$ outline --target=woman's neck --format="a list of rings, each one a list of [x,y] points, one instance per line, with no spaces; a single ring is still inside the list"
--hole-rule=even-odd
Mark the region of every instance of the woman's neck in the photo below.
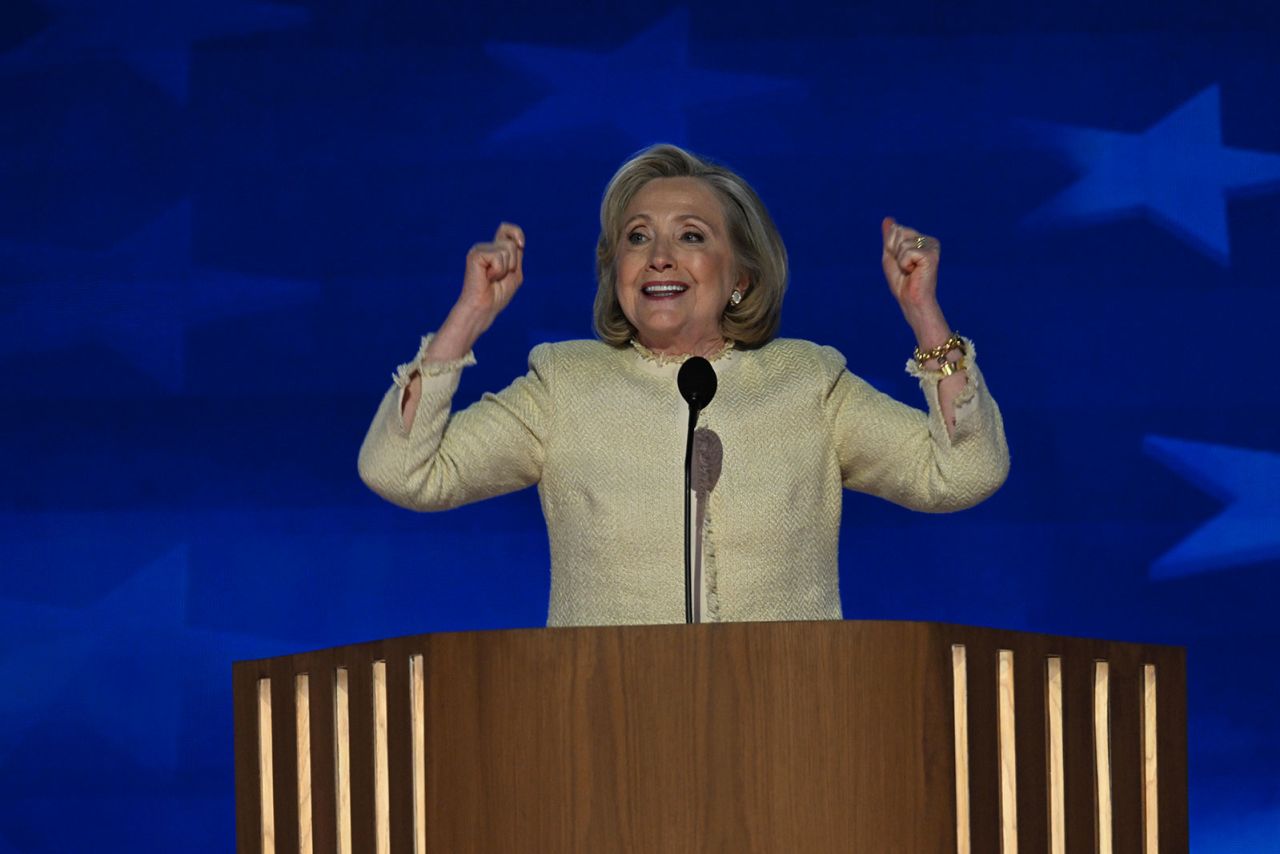
[[[668,357],[695,356],[710,358],[722,352],[729,342],[717,331],[715,334],[688,342],[655,340],[651,340],[637,333],[636,340],[649,351],[655,354]]]

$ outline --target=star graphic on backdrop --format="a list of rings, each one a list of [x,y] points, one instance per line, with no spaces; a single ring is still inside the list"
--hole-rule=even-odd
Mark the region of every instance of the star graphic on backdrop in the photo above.
[[[42,719],[55,704],[60,708],[87,706],[104,717],[103,734],[132,746],[132,753],[171,768],[176,765],[180,695],[169,680],[152,671],[143,678],[112,671],[105,659],[110,647],[118,646],[122,634],[136,641],[138,624],[145,623],[148,631],[170,632],[181,625],[185,597],[186,551],[181,546],[139,571],[133,578],[99,602],[83,608],[37,606],[0,600],[0,622],[5,626],[7,654],[0,662],[0,678],[28,687],[23,691],[7,694],[0,704],[0,756],[9,752],[31,724]],[[133,714],[140,707],[153,710],[145,716]],[[146,717],[145,723],[130,718]]]
[[[1221,263],[1229,263],[1230,251],[1226,198],[1229,191],[1280,184],[1280,153],[1267,153],[1228,147],[1222,143],[1219,87],[1215,85],[1205,89],[1141,134],[1059,125],[1038,126],[1049,143],[1065,152],[1083,172],[1077,181],[1028,216],[1027,223],[1075,220],[1103,220],[1144,212]]]
[[[562,134],[585,126],[612,125],[640,143],[660,139],[683,144],[686,136],[686,110],[699,105],[755,96],[799,87],[799,82],[770,76],[709,70],[692,66],[689,61],[689,24],[687,11],[679,8],[622,46],[608,53],[526,44],[489,44],[488,55],[521,72],[541,79],[552,87],[553,92],[495,132],[494,141]]]
[[[8,293],[0,303],[0,356],[58,350],[95,340],[115,350],[170,391],[180,391],[184,385],[186,331],[190,325],[228,317],[236,317],[298,303],[313,298],[317,288],[309,283],[195,268],[191,258],[191,210],[184,203],[108,252],[26,251],[11,246],[0,252],[0,264],[20,270],[24,280],[4,285]],[[12,266],[4,256],[11,253],[21,256]]]
[[[96,733],[130,757],[141,768],[170,771],[178,767],[184,688],[200,680],[224,680],[229,660],[261,656],[274,647],[266,641],[189,627],[185,623],[188,564],[187,546],[181,543],[145,566],[103,599],[83,607],[44,605],[0,599],[0,636],[5,652],[0,657],[0,683],[23,688],[0,695],[0,758],[11,753],[36,723],[52,715],[89,724]]]
[[[1227,504],[1225,509],[1155,561],[1150,569],[1152,577],[1165,578],[1196,574],[1233,566],[1280,558],[1280,453],[1193,442],[1158,436],[1147,436],[1143,443],[1144,452]]]
[[[21,73],[80,62],[119,58],[144,77],[185,103],[187,96],[191,47],[198,42],[219,37],[238,36],[299,27],[310,21],[310,11],[297,7],[241,0],[134,0],[128,3],[112,3],[101,0],[41,0],[53,14],[53,21],[47,28],[0,57],[0,70]]]

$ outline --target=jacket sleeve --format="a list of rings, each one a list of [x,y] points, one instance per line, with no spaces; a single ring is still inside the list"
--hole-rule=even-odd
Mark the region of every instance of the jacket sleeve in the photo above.
[[[844,357],[831,348],[822,348],[822,368],[828,380],[827,411],[831,420],[844,487],[873,494],[914,510],[938,513],[959,510],[981,503],[1002,485],[1009,470],[1009,456],[1001,415],[978,366],[972,342],[968,342],[966,385],[955,400],[956,425],[949,435],[938,405],[939,373],[919,370],[909,361],[907,371],[919,379],[929,412],[910,407],[882,393],[844,369]]]
[[[426,337],[415,360],[397,369],[392,386],[385,394],[360,449],[358,467],[361,478],[375,493],[402,507],[424,511],[442,510],[527,487],[540,480],[544,458],[544,437],[552,408],[546,379],[553,358],[549,347],[539,346],[530,354],[528,374],[496,394],[489,394],[461,412],[450,411],[462,368],[476,363],[472,354],[450,363],[424,363],[421,358],[431,337]],[[415,373],[422,377],[422,393],[411,428],[406,430],[401,416],[402,402],[407,385]]]

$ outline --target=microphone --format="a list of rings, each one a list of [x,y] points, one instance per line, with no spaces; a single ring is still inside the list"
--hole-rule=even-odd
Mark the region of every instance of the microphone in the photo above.
[[[699,411],[709,405],[717,390],[717,376],[709,361],[699,356],[692,356],[684,362],[677,375],[677,382],[680,393],[693,411]]]
[[[684,468],[684,497],[685,501],[684,536],[684,575],[686,624],[693,624],[692,558],[691,553],[692,532],[691,479],[694,438],[698,413],[710,403],[716,393],[718,382],[716,374],[709,361],[699,356],[692,356],[683,363],[677,375],[677,384],[681,395],[689,406],[689,417]]]

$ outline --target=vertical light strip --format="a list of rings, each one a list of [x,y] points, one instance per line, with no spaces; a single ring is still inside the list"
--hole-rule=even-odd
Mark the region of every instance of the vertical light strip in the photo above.
[[[414,854],[426,854],[425,729],[425,695],[424,658],[422,654],[414,654],[410,659],[411,711],[411,747],[414,835]]]
[[[387,732],[387,692],[385,659],[372,662],[374,734],[374,790],[375,854],[390,854],[389,801],[388,741]]]
[[[1156,665],[1146,664],[1143,671],[1143,798],[1144,820],[1144,854],[1158,854],[1159,848],[1158,819],[1158,760],[1156,702],[1157,696]]]
[[[970,818],[969,755],[967,696],[967,666],[965,645],[952,645],[953,695],[953,729],[955,760],[956,832],[956,854],[970,854],[971,848]]]
[[[298,819],[299,849],[300,854],[313,854],[312,797],[311,750],[309,702],[309,676],[304,673],[295,676],[295,696],[297,763]]]
[[[275,854],[274,808],[274,778],[272,748],[272,717],[271,682],[269,678],[259,678],[258,683],[258,754],[259,762],[261,851],[265,854]]]
[[[998,650],[998,700],[1001,849],[1002,854],[1017,854],[1017,805],[1016,753],[1014,690],[1014,653],[1010,650]]]
[[[1096,661],[1095,665],[1094,688],[1094,729],[1096,816],[1097,824],[1097,854],[1112,854],[1112,811],[1109,716],[1109,665],[1107,661]]]
[[[337,846],[338,854],[352,854],[352,829],[350,772],[349,674],[346,668],[337,668],[335,675],[334,725],[335,729],[335,770]]]
[[[1052,656],[1046,659],[1046,700],[1047,722],[1048,769],[1049,854],[1065,854],[1065,773],[1062,683],[1062,663],[1060,657]]]

